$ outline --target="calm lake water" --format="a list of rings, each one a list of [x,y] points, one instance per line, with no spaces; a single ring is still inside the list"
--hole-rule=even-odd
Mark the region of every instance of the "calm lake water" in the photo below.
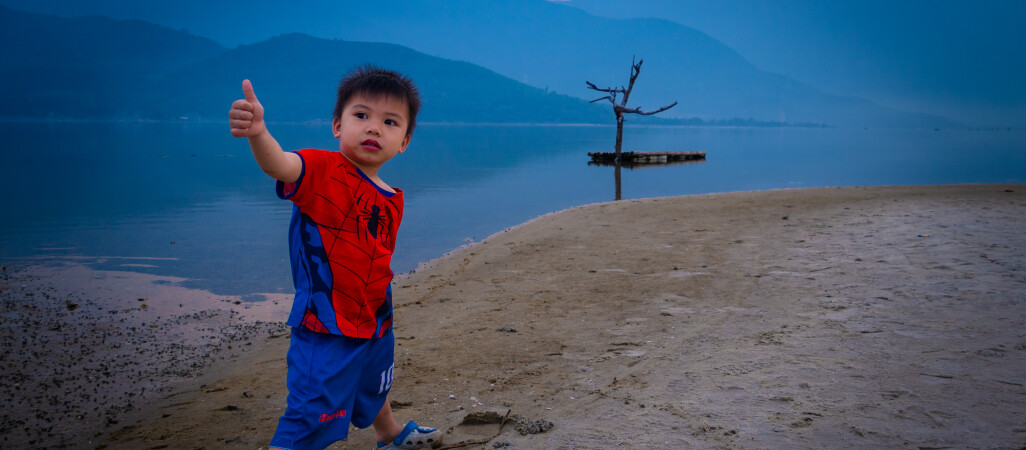
[[[4,190],[0,228],[0,262],[79,260],[99,269],[127,270],[188,278],[186,285],[225,295],[245,295],[263,292],[291,292],[286,234],[292,204],[276,199],[273,181],[263,174],[250,155],[246,141],[232,138],[222,124],[2,123],[3,146],[0,161]],[[623,199],[798,187],[1026,182],[1026,131],[904,130],[644,127],[627,125],[624,150],[707,150],[707,162],[622,171]],[[405,272],[452,249],[554,210],[614,199],[614,168],[588,165],[589,151],[612,151],[614,127],[489,126],[420,125],[408,150],[385,166],[381,178],[406,191],[406,210],[393,263],[395,272]],[[338,149],[328,125],[274,125],[271,130],[287,150],[307,147]]]

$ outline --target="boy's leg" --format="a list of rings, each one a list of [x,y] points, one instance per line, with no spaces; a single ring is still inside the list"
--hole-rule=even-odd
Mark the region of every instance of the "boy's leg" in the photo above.
[[[363,357],[364,367],[353,408],[352,424],[359,428],[374,427],[379,448],[388,449],[419,449],[429,447],[436,447],[441,444],[442,436],[438,430],[419,426],[412,421],[401,427],[395,420],[388,398],[394,372],[394,336],[390,331],[387,335],[367,343]],[[406,442],[396,444],[395,440],[400,437]]]
[[[351,380],[360,378],[364,367],[361,361],[366,342],[362,340],[312,331],[302,328],[293,328],[288,352],[286,356],[288,369],[286,382],[288,389],[286,410],[280,419],[269,447],[274,448],[324,448],[333,442],[347,437],[355,406],[357,387]],[[364,422],[364,428],[371,422],[369,416]]]
[[[378,413],[372,424],[376,433],[376,440],[379,442],[389,442],[399,435],[403,429],[394,419],[390,406],[390,402],[386,399],[384,404]]]

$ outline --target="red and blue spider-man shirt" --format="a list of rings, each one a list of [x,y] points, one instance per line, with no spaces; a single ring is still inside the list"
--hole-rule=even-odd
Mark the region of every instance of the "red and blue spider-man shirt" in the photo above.
[[[296,183],[276,182],[277,195],[294,203],[289,235],[292,271],[296,294],[287,324],[320,332],[359,338],[380,338],[390,330],[392,323],[392,306],[390,285],[393,275],[390,264],[403,211],[403,192],[397,188],[393,193],[381,189],[338,151],[306,149],[295,152],[302,157],[303,171]]]

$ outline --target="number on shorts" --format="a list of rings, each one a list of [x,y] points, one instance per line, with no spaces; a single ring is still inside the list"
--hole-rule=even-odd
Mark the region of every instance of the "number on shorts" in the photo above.
[[[392,385],[394,366],[394,362],[388,370],[381,372],[381,383],[380,388],[378,393],[379,395],[390,389],[391,383]]]

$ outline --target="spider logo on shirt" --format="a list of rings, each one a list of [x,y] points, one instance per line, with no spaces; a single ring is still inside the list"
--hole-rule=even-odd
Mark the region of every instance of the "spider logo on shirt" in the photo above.
[[[369,209],[363,209],[357,217],[360,222],[365,222],[366,232],[374,239],[378,239],[379,234],[383,236],[387,236],[389,227],[389,220],[387,216],[383,215],[379,206],[375,205],[371,205]]]

